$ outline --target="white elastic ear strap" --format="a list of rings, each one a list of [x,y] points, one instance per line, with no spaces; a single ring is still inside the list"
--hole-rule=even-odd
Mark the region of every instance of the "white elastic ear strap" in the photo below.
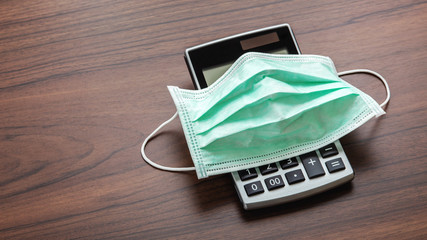
[[[381,80],[384,85],[386,89],[387,96],[383,103],[380,104],[380,107],[383,107],[389,102],[390,98],[390,92],[388,84],[386,80],[378,73],[371,70],[365,69],[355,69],[353,70],[346,71],[340,72],[339,71],[338,76],[349,75],[349,74],[362,73],[367,73],[372,75],[375,76]]]
[[[176,112],[171,118],[163,123],[158,127],[146,138],[141,147],[141,154],[143,158],[147,163],[156,168],[167,171],[179,172],[186,171],[195,171],[195,167],[185,167],[179,168],[167,167],[156,163],[152,161],[147,157],[145,153],[145,149],[146,145],[148,142],[159,130],[172,121],[178,116],[178,112]]]

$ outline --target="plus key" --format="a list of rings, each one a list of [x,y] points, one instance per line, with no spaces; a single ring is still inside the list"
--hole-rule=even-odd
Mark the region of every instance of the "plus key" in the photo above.
[[[309,178],[313,178],[325,175],[322,165],[316,153],[317,152],[309,152],[311,153],[304,154],[300,156],[301,160]]]

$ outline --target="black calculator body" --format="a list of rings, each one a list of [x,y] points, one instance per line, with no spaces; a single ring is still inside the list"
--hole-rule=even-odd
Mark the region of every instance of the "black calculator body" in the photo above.
[[[354,172],[339,141],[334,142],[315,151],[288,159],[284,159],[278,162],[254,168],[247,169],[231,173],[235,187],[244,208],[248,210],[275,205],[299,199],[327,190],[352,180],[354,176]],[[277,54],[301,54],[289,24],[281,24],[220,39],[186,49],[184,57],[196,89],[202,89],[207,87],[217,80],[240,56],[247,52],[259,52]]]

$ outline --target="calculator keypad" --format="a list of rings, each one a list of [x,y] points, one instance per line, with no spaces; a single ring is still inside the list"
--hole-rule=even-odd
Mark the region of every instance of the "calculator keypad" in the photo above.
[[[242,170],[232,174],[235,182],[236,188],[243,203],[246,209],[262,207],[263,205],[268,206],[296,199],[322,191],[350,180],[353,178],[354,174],[346,156],[339,142],[339,140],[318,150],[294,157],[258,167]]]

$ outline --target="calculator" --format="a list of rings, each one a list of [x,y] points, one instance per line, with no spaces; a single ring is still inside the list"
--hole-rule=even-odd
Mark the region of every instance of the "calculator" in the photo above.
[[[237,193],[244,209],[249,210],[275,205],[307,197],[327,190],[352,180],[354,176],[354,172],[339,140],[317,150],[298,156],[262,166],[243,170],[231,173]],[[211,85],[242,55],[247,52],[260,52],[278,54],[301,54],[297,43],[289,24],[278,25],[239,34],[216,40],[186,49],[184,57],[194,85],[196,89],[202,89]]]

